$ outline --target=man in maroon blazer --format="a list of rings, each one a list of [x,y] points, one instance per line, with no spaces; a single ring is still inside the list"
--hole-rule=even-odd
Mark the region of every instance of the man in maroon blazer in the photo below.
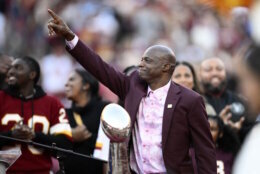
[[[159,173],[182,174],[190,174],[194,173],[203,174],[216,174],[216,156],[202,97],[196,93],[172,82],[171,81],[171,76],[174,70],[175,64],[175,58],[174,54],[170,48],[160,45],[152,46],[145,51],[139,66],[139,70],[133,73],[128,77],[117,71],[106,63],[95,53],[91,49],[84,45],[62,20],[60,17],[50,10],[48,10],[52,18],[49,22],[48,25],[50,35],[56,34],[65,38],[67,45],[67,49],[72,56],[87,70],[122,99],[125,104],[125,108],[128,112],[131,118],[132,124],[132,131],[130,149],[130,167],[133,173]],[[194,171],[189,154],[189,148],[192,146],[195,150],[195,158],[198,171]]]

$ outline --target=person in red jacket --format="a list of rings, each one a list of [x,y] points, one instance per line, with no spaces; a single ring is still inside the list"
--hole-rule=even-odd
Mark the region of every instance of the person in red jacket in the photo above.
[[[71,144],[71,130],[64,107],[56,98],[47,95],[37,83],[40,77],[40,67],[37,61],[30,57],[24,57],[22,58],[18,58],[13,61],[7,75],[8,83],[8,87],[5,91],[0,91],[0,131],[1,135],[4,135],[25,140],[32,140],[36,142],[48,145],[52,145],[53,142],[59,147],[70,148]],[[13,148],[21,148],[22,154],[20,158],[9,168],[7,173],[12,174],[30,174],[34,173],[41,174],[49,174],[51,167],[51,154],[49,151],[25,144],[22,144],[1,139],[0,142],[1,150]]]

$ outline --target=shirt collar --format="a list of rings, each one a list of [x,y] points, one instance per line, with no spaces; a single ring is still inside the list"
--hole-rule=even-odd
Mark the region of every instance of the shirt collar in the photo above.
[[[169,82],[165,85],[153,91],[148,85],[147,96],[149,96],[150,92],[156,93],[160,92],[164,92],[167,93],[170,87],[171,81],[170,79]]]

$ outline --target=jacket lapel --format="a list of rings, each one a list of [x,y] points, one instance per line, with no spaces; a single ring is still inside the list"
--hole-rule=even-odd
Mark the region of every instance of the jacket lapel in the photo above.
[[[173,116],[173,115],[176,105],[178,102],[180,98],[180,91],[181,93],[179,86],[175,84],[172,82],[169,89],[166,99],[164,109],[163,119],[162,130],[162,145],[163,149],[166,143],[167,138],[171,124],[171,123]]]
[[[131,102],[131,110],[129,114],[130,114],[132,119],[131,125],[132,129],[136,120],[137,115],[140,103],[143,97],[145,97],[147,94],[147,89],[148,85],[144,81],[139,78],[139,76],[136,78],[138,78],[137,82],[135,87],[136,87],[134,91],[131,95],[133,95],[132,99],[134,99]]]

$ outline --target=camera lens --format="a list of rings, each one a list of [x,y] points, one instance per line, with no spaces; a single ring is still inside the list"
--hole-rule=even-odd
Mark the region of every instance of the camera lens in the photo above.
[[[237,102],[233,103],[232,102],[231,109],[232,114],[239,115],[240,115],[244,114],[245,110],[245,108],[241,103]]]

